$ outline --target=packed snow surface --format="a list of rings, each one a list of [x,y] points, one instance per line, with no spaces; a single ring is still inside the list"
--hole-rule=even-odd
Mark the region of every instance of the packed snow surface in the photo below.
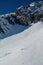
[[[43,65],[43,23],[41,22],[37,22],[39,23],[34,24],[29,28],[20,33],[16,35],[11,36],[4,39],[0,40],[0,65]]]

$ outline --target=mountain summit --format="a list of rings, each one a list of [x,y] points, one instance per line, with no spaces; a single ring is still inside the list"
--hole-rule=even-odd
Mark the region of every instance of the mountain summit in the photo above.
[[[9,34],[10,36],[10,31],[12,35],[15,31],[14,32],[15,28],[14,30],[15,26],[16,26],[17,29],[17,25],[20,26],[24,27],[25,29],[28,25],[29,26],[33,23],[37,23],[38,21],[42,21],[43,23],[43,1],[39,1],[41,2],[36,3],[38,2],[34,2],[30,4],[25,6],[21,6],[15,10],[15,12],[3,15],[0,15],[0,36],[2,37],[4,37],[2,36],[7,37],[5,36]],[[24,29],[23,28],[23,30],[24,30]],[[13,32],[12,33],[12,31],[13,31]]]

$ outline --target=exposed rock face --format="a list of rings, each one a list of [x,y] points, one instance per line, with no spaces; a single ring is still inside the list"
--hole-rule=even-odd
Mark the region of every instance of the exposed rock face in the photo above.
[[[0,15],[0,33],[5,33],[5,31],[10,29],[9,26],[12,25],[18,24],[21,25],[25,25],[26,26],[32,24],[30,23],[35,23],[39,21],[43,21],[43,1],[41,1],[37,3],[35,2],[34,2],[28,5],[24,6],[22,6],[17,9],[16,10],[15,12],[3,15]],[[3,31],[3,29],[4,29],[4,30]]]
[[[1,26],[0,24],[0,33],[5,33]]]
[[[23,6],[19,8],[15,11],[17,16],[21,16],[21,20],[24,20],[22,21],[26,23],[23,24],[29,24],[33,22],[36,22],[42,20],[39,18],[43,18],[43,1],[41,1],[37,3],[35,2],[31,3],[30,5],[26,6],[23,7]]]

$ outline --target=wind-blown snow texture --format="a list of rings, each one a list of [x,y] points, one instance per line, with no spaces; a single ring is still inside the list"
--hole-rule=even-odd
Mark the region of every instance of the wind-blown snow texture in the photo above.
[[[22,25],[22,23],[18,22],[20,23],[12,21],[13,20],[11,16],[11,14],[6,14],[6,16],[5,14],[3,19],[3,15],[0,17],[1,18],[0,23],[1,25],[0,30],[1,28],[0,35],[0,65],[43,65],[43,20],[42,18],[40,22],[40,20],[38,21],[36,22],[38,23],[33,23],[33,22],[29,24],[31,25]],[[9,17],[6,17],[9,15],[11,19],[10,18],[10,22],[6,20],[8,18],[9,20]],[[29,6],[33,6],[33,2],[32,4]],[[19,16],[18,18],[18,15],[16,20],[18,20]],[[15,15],[15,13],[11,13],[14,15]],[[4,38],[5,35],[6,38]],[[11,35],[13,36],[8,36]],[[7,26],[6,24],[7,22]],[[42,8],[43,10],[43,7]]]

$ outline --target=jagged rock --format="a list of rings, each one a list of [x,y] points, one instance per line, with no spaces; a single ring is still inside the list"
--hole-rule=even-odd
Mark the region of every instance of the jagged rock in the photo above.
[[[15,25],[14,20],[10,19],[12,18],[8,16],[5,18],[8,20],[9,24],[10,24],[14,25],[14,23]]]
[[[1,33],[5,34],[4,30],[2,28],[0,24],[0,33]]]
[[[34,7],[35,5],[35,7],[39,5],[38,4],[37,2],[34,2],[30,4],[30,7]]]
[[[39,20],[43,22],[43,18],[39,18],[41,19]]]
[[[39,5],[42,6],[43,5],[43,1],[39,1]]]
[[[43,7],[42,7],[43,6],[43,1],[41,1],[37,3],[36,2],[31,3],[29,6],[25,6],[18,9],[15,11],[17,16],[21,16],[21,18],[20,19],[21,21],[24,21],[21,23],[26,22],[24,23],[24,26],[26,23],[29,24],[31,23],[34,22],[34,21],[37,22],[37,21],[40,21],[40,18],[42,18],[43,17],[43,10],[42,9]],[[42,7],[42,8],[41,8]],[[38,10],[39,9],[39,10]],[[42,13],[41,13],[42,12]]]
[[[5,33],[5,32],[10,30],[10,26],[14,25],[13,26],[16,24],[26,26],[31,24],[32,23],[37,23],[38,21],[42,21],[43,23],[43,1],[39,1],[41,2],[34,2],[28,5],[24,6],[22,6],[16,9],[15,12],[3,15],[0,15],[0,33]]]

